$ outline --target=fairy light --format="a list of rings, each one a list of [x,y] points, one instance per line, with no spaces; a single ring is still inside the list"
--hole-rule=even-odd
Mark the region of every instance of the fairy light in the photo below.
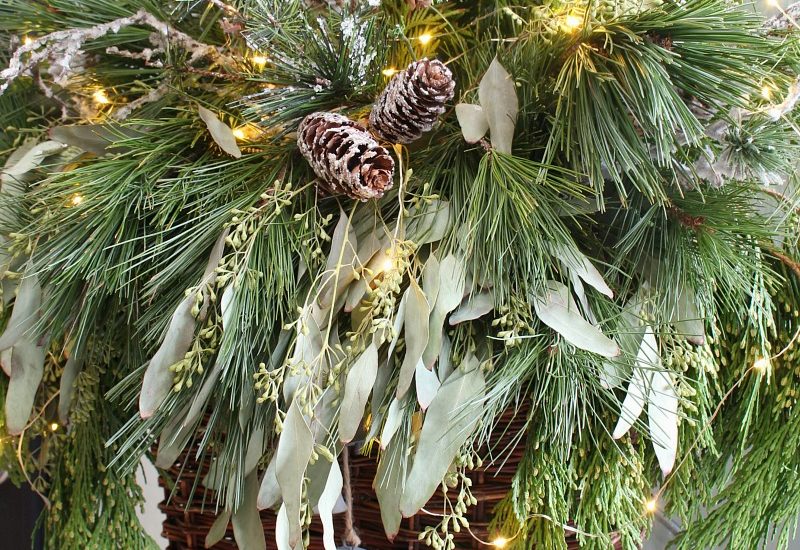
[[[762,98],[766,100],[770,100],[772,96],[772,92],[771,88],[767,85],[763,85],[761,89],[761,94]]]
[[[26,35],[23,39],[23,44],[26,46],[28,46],[32,44],[33,43],[33,39],[31,37]]]
[[[70,198],[70,204],[73,206],[77,206],[81,204],[84,200],[83,196],[77,193]]]
[[[100,105],[105,105],[110,103],[110,100],[103,89],[99,89],[93,93],[93,98],[94,102]]]
[[[764,373],[768,370],[770,366],[770,362],[768,358],[763,357],[756,360],[753,365],[753,369],[760,373]]]
[[[387,68],[383,70],[382,69],[382,74],[387,77],[391,77],[398,73],[398,69],[394,68]]]
[[[570,33],[574,32],[581,26],[583,22],[583,18],[573,13],[572,13],[565,16],[563,20],[563,26],[566,31]]]
[[[490,543],[493,547],[498,548],[504,548],[508,545],[509,541],[508,539],[502,536],[499,536],[494,539]]]
[[[427,33],[422,33],[418,38],[419,42],[424,46],[428,45],[431,41],[432,41],[433,37],[431,34]]]
[[[244,140],[247,138],[247,134],[244,128],[240,127],[232,129],[232,132],[234,136],[237,140]]]
[[[50,429],[52,432],[56,432],[60,427],[60,425],[56,422],[54,422],[50,424]]]
[[[387,256],[383,261],[381,265],[382,271],[389,271],[393,269],[395,264],[394,263],[394,259],[391,257]]]
[[[253,64],[254,65],[260,69],[263,69],[267,62],[267,58],[265,56],[261,55],[255,55],[253,56],[252,56],[251,60]]]
[[[656,499],[657,498],[652,498],[648,500],[647,500],[644,505],[646,512],[651,514],[656,512],[658,508],[658,503]]]

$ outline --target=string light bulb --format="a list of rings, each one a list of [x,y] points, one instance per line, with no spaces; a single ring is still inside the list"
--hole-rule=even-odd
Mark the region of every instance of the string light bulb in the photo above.
[[[251,57],[251,60],[253,64],[254,65],[260,69],[263,69],[267,62],[267,58],[265,56],[261,55],[255,55]]]
[[[504,548],[508,545],[509,541],[508,539],[502,536],[499,536],[494,539],[490,543],[493,547],[498,548]]]
[[[245,140],[247,136],[245,131],[242,127],[237,127],[232,130],[232,132],[234,136],[237,140]]]
[[[59,423],[55,422],[54,422],[50,424],[50,429],[52,432],[56,432],[60,427]]]
[[[29,36],[28,37],[27,35],[23,37],[23,44],[26,46],[28,46],[32,44],[33,43],[33,39]]]
[[[768,358],[763,357],[756,360],[753,365],[753,369],[760,373],[764,373],[768,370],[770,366],[770,362]]]
[[[433,36],[427,32],[422,34],[418,37],[419,42],[424,46],[428,45],[432,40]]]
[[[387,77],[391,77],[398,73],[398,69],[394,68],[387,68],[383,70],[382,69],[382,74]]]
[[[77,206],[81,204],[83,202],[84,198],[83,196],[77,193],[70,198],[70,204],[73,206]]]
[[[658,503],[656,499],[657,498],[652,498],[648,500],[647,500],[644,505],[646,511],[651,514],[656,512],[658,508]]]
[[[563,27],[566,31],[570,33],[574,32],[581,26],[583,22],[583,18],[573,13],[570,13],[564,17],[563,22]]]
[[[99,89],[93,93],[93,98],[94,102],[100,105],[105,105],[110,103],[110,100],[103,89]]]
[[[772,91],[770,87],[771,86],[765,85],[761,87],[761,94],[762,98],[766,100],[770,100],[772,96]]]

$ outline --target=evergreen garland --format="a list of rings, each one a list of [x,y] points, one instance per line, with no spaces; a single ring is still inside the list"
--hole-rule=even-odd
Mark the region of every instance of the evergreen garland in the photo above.
[[[524,454],[507,497],[495,511],[491,531],[513,548],[563,548],[565,530],[574,530],[585,548],[607,548],[613,536],[635,549],[658,507],[684,522],[679,548],[751,548],[775,538],[784,548],[800,510],[797,393],[800,295],[796,174],[800,49],[787,15],[767,23],[747,4],[725,0],[488,2],[239,0],[205,1],[10,0],[0,7],[0,100],[2,320],[2,467],[50,500],[43,523],[52,548],[151,548],[132,511],[142,501],[132,473],[155,445],[156,466],[167,469],[190,444],[215,463],[199,484],[216,491],[222,518],[231,516],[241,548],[264,548],[263,531],[249,519],[256,508],[279,507],[280,548],[302,548],[312,508],[326,516],[343,483],[337,457],[345,445],[381,449],[375,483],[387,536],[396,533],[403,515],[417,514],[434,492],[448,488],[449,512],[419,537],[434,548],[454,548],[452,529],[469,528],[463,513],[474,501],[466,473],[484,460],[502,461],[509,448],[479,456],[496,439],[499,414],[526,403],[526,429],[514,439]],[[414,67],[432,67],[446,78],[430,90],[411,78]],[[384,170],[376,190],[369,185],[376,153]],[[411,144],[388,143],[396,130],[408,127]]]

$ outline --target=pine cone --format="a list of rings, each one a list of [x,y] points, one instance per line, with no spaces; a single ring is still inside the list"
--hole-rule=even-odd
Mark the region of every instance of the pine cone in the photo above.
[[[387,150],[378,144],[363,126],[339,114],[318,112],[306,116],[298,128],[298,147],[313,169],[332,193],[342,193],[352,198],[364,201],[382,197],[385,191],[391,188],[393,183],[394,161]]]
[[[445,104],[453,98],[455,85],[451,72],[444,64],[437,60],[430,61],[426,58],[419,61],[412,62],[407,69],[395,75],[389,83],[380,97],[374,105],[370,114],[370,123],[373,130],[379,137],[393,143],[409,143],[415,141],[432,128],[437,119],[445,110]]]

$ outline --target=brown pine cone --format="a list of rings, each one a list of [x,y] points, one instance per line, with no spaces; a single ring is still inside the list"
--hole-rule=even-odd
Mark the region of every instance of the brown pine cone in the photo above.
[[[363,126],[339,114],[318,112],[305,116],[298,129],[298,146],[301,152],[328,190],[333,193],[342,193],[352,198],[364,201],[382,197],[385,191],[391,188],[393,183],[394,161],[387,149],[379,145]]]
[[[372,130],[384,140],[394,143],[409,143],[415,141],[432,128],[437,119],[446,110],[446,103],[453,99],[455,83],[451,72],[441,61],[424,59],[410,63],[408,68],[394,76],[372,108],[369,118]]]

